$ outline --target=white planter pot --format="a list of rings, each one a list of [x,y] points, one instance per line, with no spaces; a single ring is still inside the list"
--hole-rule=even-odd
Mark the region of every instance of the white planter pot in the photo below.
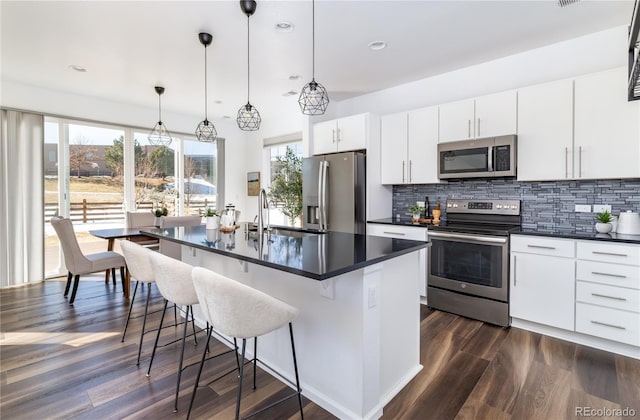
[[[211,217],[207,217],[206,220],[206,229],[218,229],[219,227],[219,217],[217,216],[213,216]]]
[[[603,223],[597,222],[595,228],[596,226],[596,231],[599,233],[609,233],[612,229],[612,225],[609,223]]]

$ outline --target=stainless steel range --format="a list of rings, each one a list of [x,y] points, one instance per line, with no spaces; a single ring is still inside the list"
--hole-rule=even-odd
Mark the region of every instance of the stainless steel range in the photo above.
[[[428,305],[434,308],[502,326],[509,326],[509,233],[521,226],[520,200],[468,200],[452,199],[446,201],[446,220],[438,226],[429,227],[429,238],[432,245],[429,249],[428,266]]]

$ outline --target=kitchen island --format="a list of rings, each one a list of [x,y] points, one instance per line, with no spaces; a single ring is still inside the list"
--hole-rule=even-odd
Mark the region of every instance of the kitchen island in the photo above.
[[[182,244],[182,260],[190,264],[207,268],[269,294],[299,308],[300,314],[293,324],[302,391],[305,396],[341,419],[375,419],[381,417],[383,408],[422,368],[419,358],[420,320],[419,309],[420,265],[419,254],[428,244],[424,242],[333,232],[321,234],[295,230],[275,229],[269,237],[265,234],[261,241],[243,225],[235,233],[225,234],[215,230],[207,230],[203,226],[147,230],[148,235]],[[259,358],[292,380],[293,370],[288,344],[288,332],[284,329],[260,338]]]

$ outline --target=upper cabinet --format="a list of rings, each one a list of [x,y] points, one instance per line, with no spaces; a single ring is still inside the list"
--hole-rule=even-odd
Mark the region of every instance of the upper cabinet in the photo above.
[[[640,178],[640,166],[637,161],[640,154],[640,103],[628,102],[626,95],[626,75],[624,67],[592,74],[577,78],[523,88],[518,91],[518,181],[581,179]]]
[[[439,106],[439,142],[447,142],[492,136],[515,134],[517,126],[517,92],[513,90],[445,104]]]
[[[438,107],[429,107],[407,112],[389,115],[381,117],[381,180],[383,184],[422,184],[439,182],[437,175],[438,112]]]
[[[522,181],[545,180],[556,180],[569,179],[573,177],[573,80],[562,80],[561,81],[527,87],[518,91],[518,155],[517,178]]]
[[[368,127],[367,114],[359,114],[348,117],[318,123],[313,125],[313,141],[312,154],[314,155],[366,149],[367,145],[367,135]]]
[[[639,101],[627,102],[627,75],[625,67],[621,67],[607,71],[591,74],[575,79],[575,123],[574,178],[579,179],[588,179],[640,177],[640,165],[638,161],[640,154],[640,105]]]

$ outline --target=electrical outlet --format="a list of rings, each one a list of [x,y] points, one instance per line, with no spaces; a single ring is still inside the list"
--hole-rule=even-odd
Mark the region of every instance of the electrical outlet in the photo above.
[[[575,212],[580,212],[591,213],[591,205],[580,205],[576,204],[575,207]]]
[[[611,212],[611,205],[601,204],[603,205],[597,205],[597,204],[593,206],[593,212],[596,213],[602,213],[606,211],[608,211],[610,214]]]
[[[377,291],[376,286],[372,285],[368,287],[368,308],[373,308],[377,306]]]

